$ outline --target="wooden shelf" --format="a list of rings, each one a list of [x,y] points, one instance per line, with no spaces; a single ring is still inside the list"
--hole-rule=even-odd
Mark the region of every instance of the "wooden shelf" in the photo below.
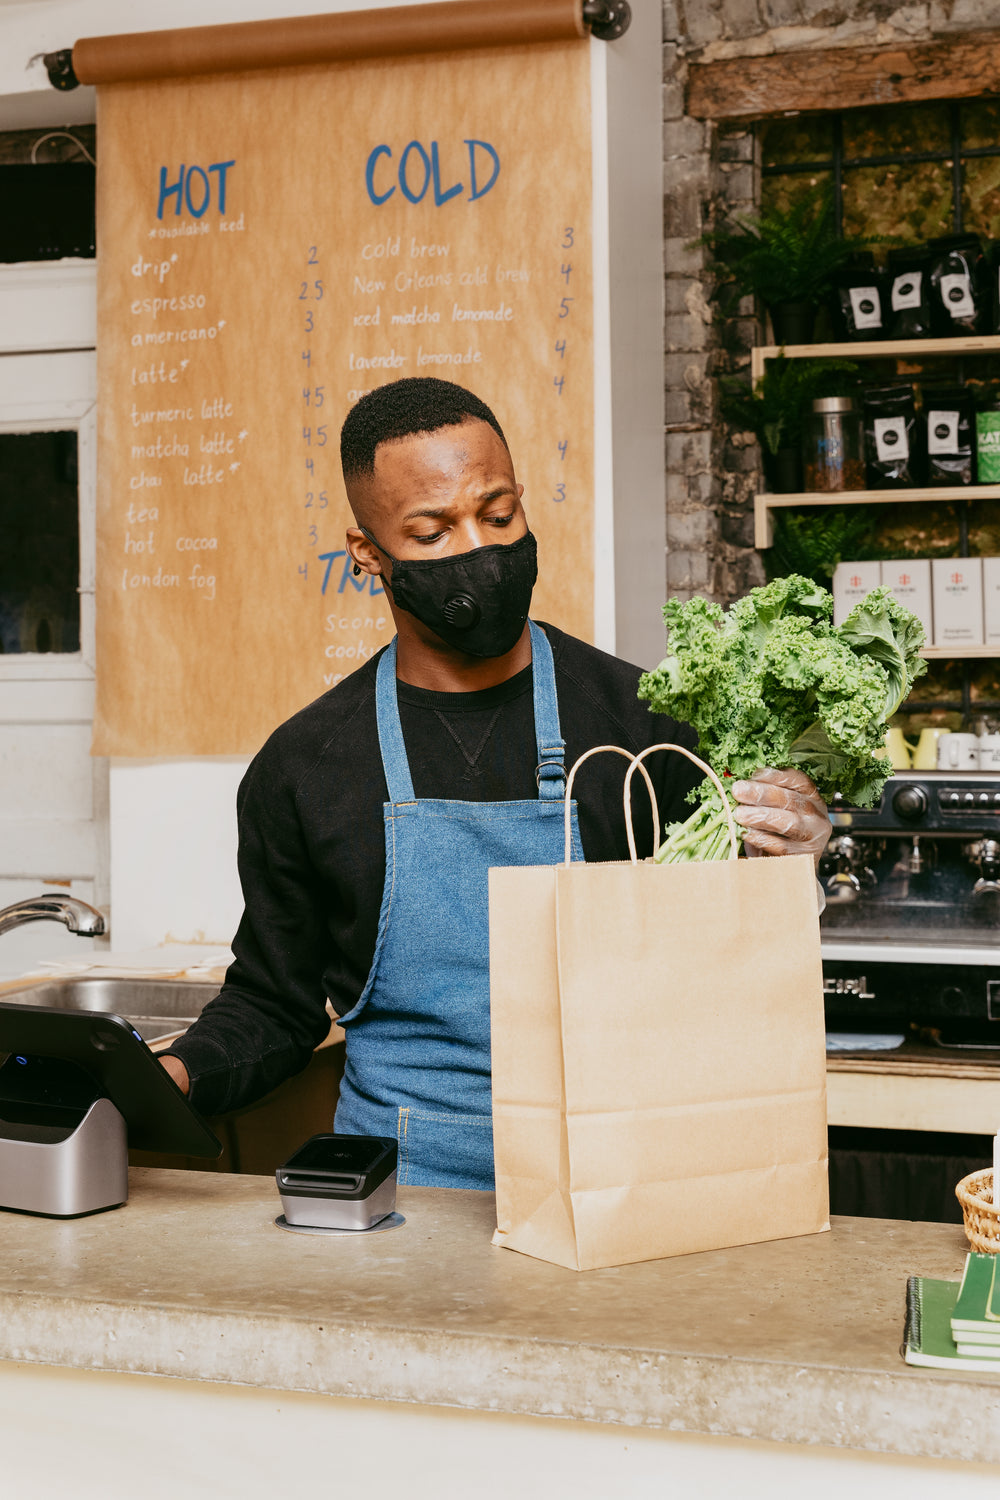
[[[951,502],[958,500],[1000,499],[1000,484],[971,486],[946,486],[868,491],[808,492],[787,494],[757,493],[754,499],[755,529],[755,548],[765,549],[773,545],[773,525],[770,513],[776,509],[794,507],[838,506],[866,504],[892,504],[916,502]]]
[[[783,352],[788,359],[836,357],[855,360],[885,357],[900,357],[930,355],[1000,353],[1000,335],[973,336],[914,340],[890,340],[798,345],[757,347],[752,350],[751,374],[754,383],[763,375],[765,361],[777,357]]]
[[[992,645],[975,646],[969,645],[963,647],[931,646],[923,648],[919,654],[929,660],[978,659],[995,659],[1000,656],[1000,646]]]

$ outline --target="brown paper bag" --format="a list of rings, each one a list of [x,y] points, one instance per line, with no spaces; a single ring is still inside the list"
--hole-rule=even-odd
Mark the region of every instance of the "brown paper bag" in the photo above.
[[[492,869],[489,881],[494,1146],[498,1227],[493,1242],[579,1271],[816,1232],[828,1228],[824,1007],[815,871],[808,857],[762,858],[684,865],[569,863],[560,866]]]

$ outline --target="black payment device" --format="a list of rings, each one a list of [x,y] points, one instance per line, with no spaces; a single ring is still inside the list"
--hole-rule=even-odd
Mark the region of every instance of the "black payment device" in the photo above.
[[[284,1213],[283,1227],[355,1232],[373,1229],[395,1215],[398,1149],[396,1139],[331,1133],[313,1134],[275,1173]]]
[[[114,1014],[0,1003],[0,1084],[0,1208],[56,1217],[74,1217],[122,1205],[128,1198],[128,1147],[206,1157],[219,1156],[220,1142],[128,1021]]]

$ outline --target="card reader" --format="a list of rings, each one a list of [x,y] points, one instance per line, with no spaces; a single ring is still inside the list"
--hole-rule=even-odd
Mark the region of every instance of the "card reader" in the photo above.
[[[397,1177],[397,1144],[396,1139],[331,1133],[314,1134],[275,1174],[287,1226],[354,1231],[370,1230],[394,1213]]]

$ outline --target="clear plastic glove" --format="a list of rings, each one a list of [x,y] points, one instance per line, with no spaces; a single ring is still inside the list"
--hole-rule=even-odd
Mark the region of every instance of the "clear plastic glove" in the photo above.
[[[802,772],[792,769],[762,768],[750,780],[737,780],[730,789],[738,805],[734,817],[744,830],[744,844],[748,856],[810,854],[818,864],[832,831],[827,809],[811,779]]]

